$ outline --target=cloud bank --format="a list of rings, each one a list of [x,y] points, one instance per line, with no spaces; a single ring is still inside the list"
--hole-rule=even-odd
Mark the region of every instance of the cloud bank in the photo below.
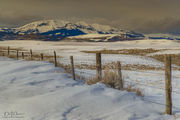
[[[180,9],[179,4],[180,6],[180,0],[0,0],[0,27],[17,27],[36,20],[47,19],[60,19],[65,18],[71,19],[84,20],[90,22],[97,22],[103,24],[108,24],[116,27],[133,30],[144,33],[165,33],[180,34],[180,15],[179,13]]]

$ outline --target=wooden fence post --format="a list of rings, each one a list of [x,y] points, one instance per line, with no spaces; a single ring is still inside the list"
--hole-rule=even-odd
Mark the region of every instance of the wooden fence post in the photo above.
[[[72,76],[73,80],[75,80],[75,76],[74,65],[73,56],[70,56],[71,66]]]
[[[57,60],[56,55],[56,51],[54,51],[54,59],[55,67],[57,67]]]
[[[10,54],[10,47],[8,45],[8,57]]]
[[[22,59],[24,59],[24,52],[22,52]]]
[[[119,90],[123,90],[123,82],[121,68],[121,64],[119,60],[117,63],[118,79],[117,78],[118,82],[117,80],[118,84],[118,86]]]
[[[41,53],[41,61],[43,61],[44,55],[43,57],[43,53]]]
[[[102,74],[101,61],[101,53],[96,53],[96,76],[99,81],[102,80]]]
[[[32,49],[30,49],[30,55],[31,61],[33,58],[33,56]]]
[[[17,56],[16,57],[18,61],[19,58],[19,50],[17,50]]]
[[[165,55],[165,87],[166,101],[166,114],[170,114],[171,116],[172,112],[172,90],[171,77],[171,73],[172,75],[171,70],[171,56],[169,55]]]

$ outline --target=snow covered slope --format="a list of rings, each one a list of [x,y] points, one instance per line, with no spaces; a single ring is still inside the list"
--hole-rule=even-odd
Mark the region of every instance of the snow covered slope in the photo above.
[[[110,26],[103,25],[97,24],[91,24],[91,25],[87,23],[82,21],[73,23],[68,21],[60,20],[41,20],[43,21],[38,21],[30,23],[19,28],[15,28],[16,32],[25,33],[42,33],[51,31],[59,29],[65,29],[69,30],[74,29],[78,29],[85,33],[100,33],[98,32],[103,33],[110,33],[121,32],[118,29],[110,27]]]
[[[119,91],[114,89],[108,88],[102,84],[97,84],[89,86],[84,84],[81,82],[72,80],[70,75],[62,72],[63,70],[59,68],[55,68],[51,63],[44,62],[22,61],[23,60],[15,61],[10,59],[4,58],[0,58],[0,83],[0,109],[0,119],[5,119],[2,117],[14,117],[18,120],[120,120],[118,119],[125,120],[173,120],[173,116],[161,115],[164,111],[164,107],[160,105],[153,103],[148,102],[143,100],[143,98],[139,97],[134,93],[129,93],[125,91]],[[6,113],[18,113],[18,115],[9,115]],[[20,117],[18,119],[15,117]]]
[[[30,33],[28,34],[33,33],[42,33],[54,30],[59,28],[63,26],[69,22],[65,21],[62,20],[60,21],[49,20],[41,20],[43,21],[38,21],[30,23],[21,27],[15,29],[15,32],[20,33]]]

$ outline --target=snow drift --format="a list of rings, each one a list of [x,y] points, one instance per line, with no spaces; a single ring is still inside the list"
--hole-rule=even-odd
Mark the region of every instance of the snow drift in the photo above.
[[[6,58],[0,58],[0,77],[1,82],[0,87],[0,109],[0,113],[2,118],[4,117],[4,113],[14,111],[12,112],[21,113],[19,120],[23,119],[30,120],[95,120],[120,120],[118,119],[127,120],[167,120],[174,119],[170,116],[162,115],[164,108],[163,106],[151,103],[145,101],[134,93],[129,93],[125,91],[121,91],[109,88],[102,84],[101,83],[89,86],[80,81],[76,81],[72,80],[70,74],[63,73],[63,69],[58,68],[54,68],[53,64],[47,62],[43,62],[25,61],[21,60],[17,61]],[[12,115],[13,117],[17,117],[17,115]]]

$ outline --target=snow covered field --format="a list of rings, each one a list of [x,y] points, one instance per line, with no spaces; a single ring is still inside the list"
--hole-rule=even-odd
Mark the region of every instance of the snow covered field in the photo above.
[[[126,86],[131,85],[135,88],[139,88],[145,96],[143,97],[139,97],[134,93],[128,93],[124,91],[119,91],[114,89],[108,88],[100,83],[90,86],[85,85],[83,82],[78,81],[74,81],[71,79],[71,75],[63,73],[63,70],[58,68],[54,68],[52,64],[45,62],[28,62],[21,60],[17,61],[1,58],[0,69],[1,69],[0,73],[2,80],[0,96],[0,102],[5,103],[0,106],[2,114],[7,111],[15,110],[16,111],[25,113],[24,117],[28,120],[62,120],[104,120],[104,119],[111,120],[116,120],[120,118],[123,120],[134,120],[139,119],[146,120],[168,120],[180,118],[180,81],[179,83],[180,75],[180,71],[176,70],[173,70],[172,82],[173,88],[173,112],[174,116],[171,116],[163,115],[165,109],[164,70],[136,70],[138,69],[130,70],[122,70],[123,78]],[[61,63],[68,64],[70,63],[69,56],[73,55],[75,64],[76,65],[86,64],[91,65],[95,65],[95,54],[80,52],[83,51],[112,50],[129,49],[137,48],[142,49],[150,48],[163,50],[143,56],[119,54],[102,54],[102,63],[107,64],[112,62],[121,61],[122,65],[147,65],[153,67],[164,67],[164,63],[161,62],[149,57],[150,55],[163,54],[180,54],[180,42],[167,40],[148,40],[128,41],[107,43],[99,42],[101,43],[78,42],[54,42],[32,41],[17,41],[0,41],[0,47],[20,48],[28,51],[31,49],[38,54],[43,53],[49,55],[53,55],[54,49],[57,53],[57,55],[63,57],[58,59]],[[76,67],[75,72],[85,77],[95,75],[95,70],[87,69],[77,69]]]
[[[91,54],[80,52],[82,51],[86,51],[105,50],[103,49],[110,50],[131,49],[135,48],[144,49],[148,48],[159,49],[169,49],[167,50],[159,51],[159,52],[151,54],[149,55],[158,54],[169,54],[173,53],[178,54],[180,53],[180,42],[176,41],[164,40],[142,40],[132,41],[112,42],[105,43],[103,42],[99,42],[95,43],[91,42],[46,42],[42,41],[18,40],[13,40],[8,41],[1,41],[0,43],[0,47],[5,47],[9,46],[12,48],[21,48],[29,51],[31,48],[33,52],[42,53],[50,55],[54,55],[53,54],[54,49],[56,51],[58,56],[62,56],[63,58],[62,62],[64,60],[69,63],[69,56],[73,55],[76,62],[80,63],[87,62],[91,64],[95,63],[95,54]],[[147,57],[137,56],[127,55],[123,55],[117,54],[119,55],[114,55],[110,54],[112,55],[103,55],[103,62],[106,63],[111,63],[111,62],[120,60],[123,64],[138,64],[156,66],[162,66],[162,63],[159,62],[153,59],[151,59]],[[130,58],[134,57],[133,58],[133,59]]]
[[[80,81],[76,81],[72,80],[70,75],[63,73],[63,70],[59,68],[54,68],[54,65],[50,63],[44,62],[25,61],[21,60],[17,61],[6,58],[0,58],[0,82],[1,80],[0,89],[0,113],[3,120],[8,119],[2,117],[10,117],[4,112],[16,112],[22,115],[12,115],[11,117],[22,117],[14,119],[21,120],[116,120],[120,119],[125,120],[168,120],[175,119],[171,116],[163,115],[164,110],[164,106],[154,103],[149,102],[145,100],[146,98],[139,97],[134,93],[129,93],[125,91],[120,91],[106,87],[106,86],[100,83],[93,85],[89,86]],[[159,96],[155,95],[150,98],[156,98],[158,102],[162,102],[162,100]],[[157,91],[152,89],[149,89],[150,93],[152,91],[150,90]]]

